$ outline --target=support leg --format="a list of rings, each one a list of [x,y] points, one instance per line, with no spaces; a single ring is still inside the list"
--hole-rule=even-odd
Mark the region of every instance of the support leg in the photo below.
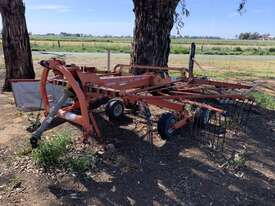
[[[70,95],[70,93],[69,91],[65,89],[64,92],[64,93],[57,102],[50,110],[48,116],[45,118],[41,124],[41,126],[33,133],[31,137],[30,142],[31,143],[33,148],[36,148],[38,143],[38,141],[41,137],[43,133],[50,125],[54,119],[57,114],[59,110],[64,104],[66,100],[67,100]]]

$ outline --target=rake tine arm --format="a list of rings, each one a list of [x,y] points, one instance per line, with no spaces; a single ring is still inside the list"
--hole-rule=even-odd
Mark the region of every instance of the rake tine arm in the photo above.
[[[251,89],[252,87],[253,86],[249,86],[240,84],[228,83],[216,81],[201,79],[193,79],[192,83],[199,84],[203,84],[215,86],[220,87],[236,89]]]
[[[189,100],[185,100],[181,102],[185,103],[183,104],[187,104],[197,106],[201,108],[210,110],[211,111],[219,113],[224,114],[227,112],[223,110],[209,105],[207,104],[200,103]]]
[[[181,95],[203,95],[203,93],[201,92],[194,92],[190,91],[192,92],[180,91],[170,91],[170,93],[174,94],[178,95],[176,94]]]
[[[166,108],[171,109],[177,111],[183,111],[186,104],[188,104],[196,106],[203,108],[220,113],[224,114],[225,112],[224,110],[205,104],[196,102],[189,100],[182,100],[181,103],[177,103],[168,101],[166,100],[171,98],[168,96],[137,96],[131,95],[133,96],[125,96],[124,99],[126,100],[135,102],[136,101],[140,101],[144,100],[145,101],[149,104],[152,104],[157,106]]]
[[[156,100],[160,99],[183,100],[187,100],[204,99],[221,99],[225,98],[236,99],[244,100],[242,99],[249,99],[246,97],[241,95],[235,94],[232,94],[228,95],[180,95],[162,96],[149,96],[141,95],[135,96],[138,100],[139,99],[146,99],[144,100],[151,99],[156,99]],[[134,95],[127,94],[126,96],[130,97],[134,97],[134,96]]]
[[[140,89],[138,89],[134,91],[127,93],[130,94],[135,94],[147,91],[151,91],[157,89],[163,88],[164,87],[168,88],[172,86],[174,84],[183,81],[181,80],[175,80],[177,81],[172,81],[168,83],[162,84],[156,85],[158,86],[153,86]]]
[[[145,70],[150,71],[155,71],[153,70],[160,71],[165,71],[170,70],[179,71],[183,73],[184,72],[188,72],[188,69],[184,67],[160,67],[156,66],[140,65],[130,65],[122,64],[118,64],[114,67],[113,72],[117,72],[118,68],[120,73],[123,67],[124,68],[132,68]]]
[[[157,98],[156,98],[152,96],[140,96],[133,95],[129,96],[124,96],[123,98],[125,101],[132,102],[142,101],[147,103],[148,104],[149,104],[165,108],[177,111],[178,112],[180,112],[184,110],[184,107],[185,105],[173,102],[171,102],[167,100],[165,100],[166,96],[157,96]]]

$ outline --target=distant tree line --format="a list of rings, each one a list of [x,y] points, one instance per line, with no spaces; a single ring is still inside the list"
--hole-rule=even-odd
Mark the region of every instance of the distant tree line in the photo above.
[[[127,35],[118,36],[112,35],[99,35],[101,36],[97,35],[88,34],[78,33],[73,33],[61,32],[58,34],[54,33],[40,34],[34,34],[30,33],[31,36],[49,36],[66,37],[95,37],[112,38],[119,37],[126,38],[130,38],[133,36]]]
[[[89,34],[77,33],[72,33],[62,32],[58,34],[54,33],[40,34],[36,34],[28,33],[32,36],[51,36],[76,37],[94,37],[111,38],[117,38],[115,37],[122,38],[131,38],[134,36],[126,35],[117,36],[113,35],[99,35],[101,36]],[[175,35],[171,35],[171,38],[174,39],[183,39],[181,38],[190,39],[222,39],[221,37],[215,36],[187,36],[189,35],[183,36]]]
[[[179,39],[183,38],[188,39],[223,39],[221,37],[215,36],[187,36],[189,35],[183,36],[178,36],[172,35],[171,38],[175,39]]]
[[[240,33],[238,38],[241,40],[262,40],[260,39],[265,40],[271,39],[273,38],[269,35],[271,34],[261,34],[257,32],[243,32],[245,33]]]
[[[72,33],[62,32],[58,35],[60,36],[69,37],[82,37],[85,35],[81,33]],[[52,33],[48,33],[47,36],[57,36],[57,34]]]

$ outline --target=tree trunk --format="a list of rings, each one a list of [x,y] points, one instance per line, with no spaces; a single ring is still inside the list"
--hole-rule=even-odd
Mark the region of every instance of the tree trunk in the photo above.
[[[135,21],[135,25],[133,47],[133,52],[131,58],[131,63],[140,65],[161,66],[167,66],[170,50],[170,33],[173,27],[174,23],[174,16],[179,0],[133,0],[134,4]],[[135,74],[140,74],[144,73],[144,70],[138,70],[133,68],[132,71]]]
[[[26,23],[25,14],[25,7],[22,0],[1,0],[0,6],[0,10],[2,17],[3,30],[2,31],[2,39],[3,47],[6,69],[6,76],[5,83],[3,89],[5,91],[11,91],[11,86],[9,80],[12,79],[35,79],[35,74],[33,68],[32,57],[30,45],[29,36]]]

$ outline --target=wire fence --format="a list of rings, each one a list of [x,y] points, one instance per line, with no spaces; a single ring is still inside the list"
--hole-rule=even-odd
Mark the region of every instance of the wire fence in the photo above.
[[[195,75],[204,76],[225,80],[236,79],[245,80],[268,79],[275,79],[275,56],[254,56],[232,55],[195,55],[195,65],[194,69]],[[33,51],[33,57],[34,67],[35,67],[39,78],[38,62],[41,60],[49,59],[53,57],[62,58],[69,64],[86,65],[94,66],[101,70],[105,70],[112,69],[117,64],[130,64],[130,53],[118,53],[115,51],[110,51],[110,54],[107,50],[104,52],[53,52]],[[185,54],[171,54],[169,60],[169,66],[174,67],[188,67],[189,55]],[[4,61],[2,48],[0,46],[0,79],[4,79]]]

